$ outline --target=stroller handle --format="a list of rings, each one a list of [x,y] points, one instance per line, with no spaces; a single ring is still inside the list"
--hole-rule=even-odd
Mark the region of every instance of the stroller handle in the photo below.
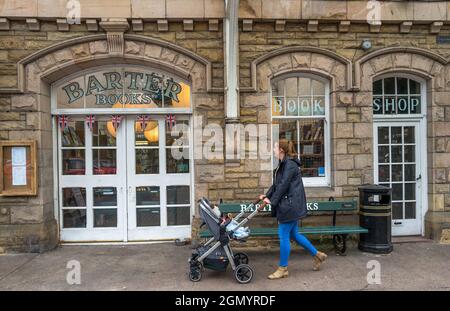
[[[258,198],[258,199],[251,204],[255,205],[258,204],[261,200]]]
[[[258,210],[260,210],[264,209],[267,204],[264,200],[263,202],[258,208]]]

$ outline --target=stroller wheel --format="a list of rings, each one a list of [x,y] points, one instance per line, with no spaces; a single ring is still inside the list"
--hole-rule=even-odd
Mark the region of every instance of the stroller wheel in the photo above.
[[[239,252],[234,255],[234,261],[236,266],[240,265],[241,264],[248,264],[249,260],[248,256],[244,253]]]
[[[250,282],[252,279],[253,275],[253,271],[251,267],[249,265],[245,264],[239,264],[241,265],[237,266],[235,272],[234,270],[235,277],[238,282],[242,284],[246,284]]]
[[[196,263],[191,264],[189,273],[189,277],[190,281],[195,282],[197,282],[201,280],[202,276],[202,266],[200,262],[196,262]]]

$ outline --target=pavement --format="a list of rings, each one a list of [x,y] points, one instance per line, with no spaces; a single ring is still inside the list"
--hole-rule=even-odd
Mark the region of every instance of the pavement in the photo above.
[[[85,246],[63,245],[54,250],[41,254],[0,254],[0,290],[66,290],[70,291],[83,290],[91,291],[104,290],[112,291],[135,290],[162,290],[166,291],[205,290],[283,290],[302,291],[321,290],[450,290],[450,245],[419,241],[414,243],[395,243],[393,253],[385,255],[378,255],[360,252],[354,242],[350,244],[346,256],[339,256],[334,253],[331,246],[319,245],[318,249],[326,252],[329,256],[320,271],[312,271],[312,258],[296,246],[292,249],[289,267],[289,278],[271,281],[266,277],[277,268],[278,248],[256,248],[244,249],[250,259],[249,263],[254,269],[255,274],[251,283],[242,286],[236,282],[230,266],[226,272],[204,271],[201,282],[193,283],[187,277],[188,265],[187,261],[192,251],[191,245],[177,246],[172,243],[125,245],[89,245]],[[77,267],[73,260],[80,262],[79,268],[80,284],[70,285],[67,280],[76,280]]]

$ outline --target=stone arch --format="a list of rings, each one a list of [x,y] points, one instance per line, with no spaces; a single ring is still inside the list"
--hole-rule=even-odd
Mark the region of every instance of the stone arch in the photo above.
[[[164,69],[191,80],[193,92],[204,92],[219,91],[212,87],[211,63],[206,59],[186,49],[161,40],[137,35],[124,34],[124,50],[123,54],[112,53],[109,48],[106,34],[101,34],[72,39],[51,46],[35,53],[18,62],[18,93],[28,92],[40,93],[40,80],[51,83],[66,75],[67,73],[107,64],[121,63],[145,65]]]
[[[54,204],[53,200],[56,180],[54,176],[54,121],[51,115],[51,84],[77,71],[81,71],[108,64],[132,64],[160,68],[173,73],[191,82],[191,97],[195,114],[205,115],[210,107],[223,111],[223,105],[221,95],[216,93],[224,90],[212,87],[212,66],[210,61],[186,49],[161,40],[132,34],[123,34],[123,52],[119,52],[108,44],[108,34],[96,34],[67,40],[50,46],[34,53],[24,58],[17,63],[17,82],[14,88],[0,89],[0,93],[10,94],[12,108],[25,117],[20,126],[12,127],[8,132],[9,139],[31,139],[37,141],[38,165],[39,176],[37,196],[26,200],[32,208],[32,215],[27,218],[36,223],[35,227],[42,232],[42,236],[36,238],[36,244],[46,244],[51,249],[58,241],[58,227],[55,216],[59,207]],[[200,175],[197,165],[193,174]],[[26,213],[30,213],[28,208]]]
[[[421,48],[405,47],[391,47],[374,51],[362,57],[355,62],[355,74],[354,89],[369,93],[372,89],[372,80],[376,77],[389,72],[398,72],[409,73],[431,81],[429,88],[436,90],[442,90],[445,86],[445,68],[449,61],[443,57],[437,54]]]
[[[267,92],[269,89],[269,80],[275,76],[289,72],[307,72],[314,73],[327,78],[331,80],[333,90],[345,91],[351,88],[352,74],[352,66],[350,61],[343,57],[335,53],[325,49],[313,47],[295,46],[290,46],[270,52],[254,60],[251,65],[251,87],[243,90],[246,91]]]

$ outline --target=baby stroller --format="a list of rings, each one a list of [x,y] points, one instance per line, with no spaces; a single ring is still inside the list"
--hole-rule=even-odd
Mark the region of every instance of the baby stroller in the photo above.
[[[217,207],[214,208],[208,200],[203,197],[199,202],[199,210],[203,223],[201,227],[206,224],[213,236],[204,244],[199,246],[192,254],[189,260],[190,267],[189,274],[189,279],[195,283],[201,280],[203,268],[207,268],[212,270],[225,272],[230,263],[234,273],[235,278],[240,284],[245,284],[250,282],[253,276],[253,270],[248,264],[248,256],[244,253],[238,253],[234,254],[229,244],[231,239],[243,241],[249,236],[250,232],[248,228],[243,228],[243,225],[256,215],[260,209],[264,207],[265,203],[257,208],[240,222],[237,221],[247,212],[243,211],[233,219],[217,211]],[[259,199],[249,205],[246,210],[248,210],[257,204]]]

